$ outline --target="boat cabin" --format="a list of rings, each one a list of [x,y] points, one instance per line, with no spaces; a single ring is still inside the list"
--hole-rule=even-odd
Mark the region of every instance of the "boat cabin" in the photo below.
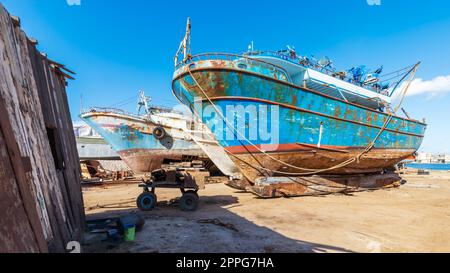
[[[348,71],[337,71],[332,67],[332,63],[327,57],[317,61],[312,58],[297,56],[294,50],[288,50],[273,52],[250,52],[245,54],[246,57],[275,65],[284,69],[287,73],[293,84],[317,91],[346,101],[358,104],[375,109],[383,109],[385,105],[391,103],[392,90],[389,88],[389,84],[382,84],[377,76],[383,70],[381,68],[372,73],[366,73],[364,66],[356,67]]]

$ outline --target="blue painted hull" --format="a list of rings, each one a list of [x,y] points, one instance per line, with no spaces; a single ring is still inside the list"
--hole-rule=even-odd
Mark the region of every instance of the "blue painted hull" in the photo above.
[[[297,169],[283,166],[254,148],[253,144],[276,156],[289,164],[308,169],[318,169],[329,168],[358,154],[374,140],[388,117],[385,113],[366,108],[291,84],[277,75],[258,73],[247,70],[234,68],[226,62],[217,63],[200,61],[194,64],[191,72],[203,90],[200,89],[185,66],[176,71],[173,83],[173,92],[180,101],[199,113],[206,108],[211,109],[211,103],[205,98],[204,91],[217,108],[226,116],[228,107],[266,108],[267,128],[274,128],[274,122],[271,118],[271,110],[276,107],[278,114],[275,128],[279,133],[276,139],[265,139],[258,131],[255,138],[253,123],[260,118],[249,115],[243,115],[228,123],[241,124],[240,131],[248,140],[252,134],[251,142],[237,136],[235,131],[220,118],[216,111],[211,115],[202,115],[203,122],[212,130],[220,144],[233,156],[236,163],[251,181],[262,174],[260,170],[255,170],[254,165],[261,165],[276,171],[299,172]],[[394,117],[375,143],[374,149],[359,162],[330,172],[335,174],[376,172],[392,166],[417,151],[423,140],[426,125],[417,121]],[[200,99],[202,103],[194,103]],[[229,138],[234,134],[235,138]]]
[[[135,117],[120,114],[105,112],[94,112],[81,115],[81,118],[101,135],[130,167],[134,172],[150,172],[160,168],[164,161],[171,160],[180,160],[184,157],[206,157],[196,144],[192,141],[170,136],[170,133],[173,128],[163,127],[169,135],[162,139],[155,138],[153,134],[153,129],[157,126],[149,121]]]

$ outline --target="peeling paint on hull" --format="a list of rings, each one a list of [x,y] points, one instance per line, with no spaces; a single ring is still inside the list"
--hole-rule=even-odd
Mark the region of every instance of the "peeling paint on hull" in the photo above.
[[[155,124],[145,119],[133,116],[108,112],[92,112],[81,115],[81,118],[99,133],[105,139],[134,172],[150,172],[161,168],[161,164],[165,161],[179,161],[185,158],[196,158],[207,159],[207,157],[203,152],[191,139],[185,138],[183,132],[178,129]],[[153,129],[158,126],[163,127],[167,134],[166,138],[160,139],[154,138]]]
[[[273,156],[289,164],[308,169],[324,169],[332,167],[360,153],[375,137],[380,131],[388,116],[384,113],[340,100],[292,84],[274,75],[264,75],[252,72],[250,66],[245,69],[237,69],[232,63],[224,61],[220,63],[216,62],[198,61],[189,65],[195,78],[203,90],[220,110],[225,114],[227,106],[276,106],[280,108],[279,121],[280,138],[275,144],[258,138],[251,142],[261,147],[274,144],[274,149],[264,149]],[[325,173],[332,174],[350,174],[375,173],[391,167],[402,160],[412,155],[421,145],[426,127],[424,123],[395,116],[375,144],[375,148],[357,163]],[[234,139],[227,139],[226,134],[233,130],[224,124],[224,130],[214,131],[216,138],[225,149],[233,154],[232,159],[251,183],[265,175],[253,167],[261,165],[270,170],[294,173],[300,173],[297,169],[287,167],[257,151],[242,150],[243,145],[252,146],[247,142]],[[197,110],[194,103],[195,98],[201,98],[203,109],[210,104],[187,71],[187,65],[177,70],[173,82],[173,92],[181,101],[192,109]],[[215,118],[203,117],[203,122],[211,128],[213,123],[218,120],[217,114]],[[282,146],[291,146],[289,150],[282,150]],[[250,124],[250,120],[246,118],[243,124]],[[245,135],[249,136],[249,129],[245,128]],[[324,134],[319,136],[322,124]],[[326,146],[334,148],[326,150]]]

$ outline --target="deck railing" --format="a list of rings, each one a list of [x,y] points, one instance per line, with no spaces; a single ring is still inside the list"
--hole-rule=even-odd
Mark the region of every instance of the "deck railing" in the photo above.
[[[326,74],[331,75],[336,72],[332,69],[328,67],[323,67],[318,64],[314,64],[313,62],[304,60],[298,57],[300,56],[296,55],[294,56],[296,57],[292,57],[288,55],[283,52],[271,51],[260,51],[258,52],[253,52],[249,54],[249,56],[253,55],[262,56],[271,56],[285,60],[291,62],[295,64],[300,65],[317,70]]]
[[[81,114],[98,113],[112,113],[121,115],[125,115],[141,119],[146,117],[143,115],[138,115],[134,113],[128,112],[121,109],[108,107],[91,107],[88,109],[84,109]]]
[[[255,52],[252,52],[248,55],[266,56],[280,58],[287,61],[297,65],[300,65],[306,68],[309,68],[328,75],[339,79],[352,84],[383,95],[391,97],[392,94],[389,94],[389,90],[377,88],[373,86],[369,85],[361,84],[356,83],[352,78],[347,75],[340,77],[336,75],[337,71],[328,67],[324,67],[320,65],[316,62],[312,62],[308,59],[303,59],[298,56],[292,57],[288,55],[284,52],[270,51],[259,51]]]
[[[133,117],[142,119],[147,117],[147,114],[138,115],[138,114],[125,111],[121,109],[108,107],[90,107],[92,108],[82,110],[82,114],[86,114],[96,112],[106,112],[123,115],[131,116]],[[180,111],[177,111],[173,109],[165,107],[156,106],[152,106],[148,108],[150,112],[157,111],[160,113],[165,113],[184,114]]]
[[[215,60],[223,60],[233,62],[238,62],[243,60],[248,64],[268,69],[274,71],[287,81],[293,83],[289,73],[282,67],[265,61],[252,58],[252,56],[272,56],[277,58],[281,58],[292,63],[303,66],[331,76],[335,77],[352,84],[389,97],[389,93],[385,90],[382,90],[373,86],[365,85],[361,85],[354,82],[354,80],[347,76],[341,78],[334,75],[337,72],[327,67],[322,67],[317,64],[303,60],[297,57],[293,58],[281,52],[271,51],[256,51],[258,52],[253,52],[241,54],[217,53],[207,53],[191,56],[176,65],[175,69],[178,69],[183,66],[200,61]],[[251,70],[244,67],[243,70]]]
[[[221,60],[233,62],[245,62],[246,64],[267,69],[273,71],[286,79],[286,81],[292,82],[289,73],[283,68],[274,64],[269,63],[261,60],[254,59],[248,56],[244,55],[224,53],[203,53],[205,54],[200,54],[192,56],[177,64],[175,68],[176,70],[183,66],[200,61],[217,60]],[[247,68],[240,68],[245,70]]]

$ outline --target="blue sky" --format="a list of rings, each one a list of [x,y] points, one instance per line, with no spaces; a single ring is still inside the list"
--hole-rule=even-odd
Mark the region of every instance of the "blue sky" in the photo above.
[[[417,84],[415,95],[408,97],[404,106],[412,117],[419,119],[426,118],[429,126],[421,151],[450,153],[450,51],[450,1],[381,0],[381,6],[368,5],[367,0],[265,1],[215,1],[81,0],[81,6],[69,6],[66,0],[0,0],[2,4],[13,14],[21,18],[23,28],[29,36],[39,40],[39,49],[47,53],[54,60],[65,64],[77,73],[75,81],[70,82],[68,93],[72,116],[75,121],[80,110],[80,97],[83,96],[83,106],[111,106],[135,96],[140,88],[152,97],[154,104],[171,106],[177,103],[171,93],[171,78],[173,70],[173,56],[183,35],[187,16],[192,18],[192,53],[215,52],[226,52],[235,53],[245,51],[250,41],[254,41],[256,49],[277,50],[293,44],[299,53],[330,57],[338,68],[345,69],[361,64],[374,68],[384,64],[386,73],[420,61],[424,62],[417,75],[422,84]],[[130,111],[136,111],[135,103],[120,106]]]

